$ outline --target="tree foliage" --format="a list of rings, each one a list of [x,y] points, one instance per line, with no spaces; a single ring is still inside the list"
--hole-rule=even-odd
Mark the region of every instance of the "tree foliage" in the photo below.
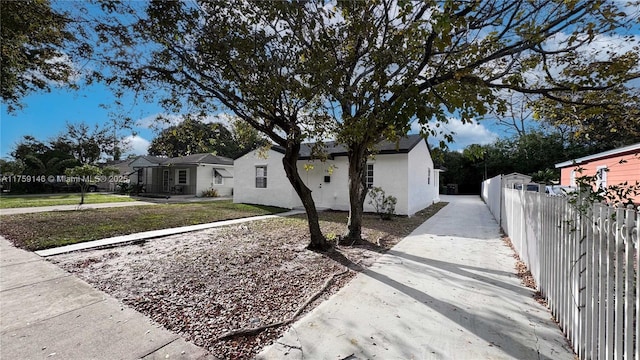
[[[506,108],[501,92],[507,89],[559,101],[574,101],[561,96],[566,93],[596,94],[636,77],[637,51],[594,55],[583,51],[601,34],[609,35],[631,25],[616,3],[602,0],[426,1],[392,1],[278,2],[213,0],[189,2],[117,3],[103,2],[103,7],[116,14],[101,20],[97,27],[100,32],[97,43],[112,74],[106,80],[119,89],[128,88],[158,99],[167,109],[178,110],[186,105],[207,114],[223,106],[286,149],[283,164],[288,177],[307,211],[313,245],[326,247],[319,230],[311,193],[296,170],[300,142],[335,130],[339,142],[347,146],[349,159],[350,220],[348,237],[358,240],[361,235],[361,217],[366,191],[364,178],[366,161],[382,138],[394,140],[406,134],[413,122],[418,122],[424,135],[437,134],[451,114],[457,114],[464,123],[493,109],[503,113]]]
[[[79,205],[83,205],[84,203],[85,194],[89,185],[96,180],[98,176],[102,174],[102,169],[96,166],[88,164],[84,164],[76,167],[66,169],[64,174],[68,177],[68,181],[76,182],[80,184],[81,193],[81,197]]]
[[[595,153],[640,142],[640,89],[627,87],[616,87],[596,93],[567,93],[560,95],[568,100],[565,103],[551,99],[540,99],[532,105],[536,110],[536,117],[541,122],[564,130],[573,141],[579,142],[591,147]]]
[[[75,36],[68,28],[70,21],[67,14],[52,10],[49,0],[27,0],[25,1],[0,1],[1,64],[0,69],[0,89],[3,101],[7,106],[8,111],[12,112],[22,107],[22,98],[34,91],[49,90],[55,84],[68,83],[77,73],[65,50],[65,45],[75,40]]]
[[[126,88],[145,94],[148,100],[156,100],[169,111],[178,112],[186,105],[204,115],[222,106],[285,149],[283,164],[287,177],[300,198],[306,210],[311,237],[310,248],[324,250],[330,246],[320,231],[317,212],[311,193],[298,172],[297,165],[301,143],[312,134],[322,134],[326,129],[328,116],[316,91],[307,85],[311,70],[301,61],[303,40],[293,36],[280,28],[279,18],[283,13],[297,24],[304,24],[300,4],[296,2],[239,2],[212,1],[195,3],[172,2],[155,2],[144,4],[134,2],[122,4],[106,2],[102,3],[108,14],[97,25],[99,47],[112,75],[105,80],[118,89]]]
[[[559,180],[560,172],[555,168],[555,164],[595,153],[592,147],[571,141],[558,132],[547,133],[539,131],[530,131],[525,135],[500,139],[491,144],[485,145],[474,144],[467,147],[461,152],[436,149],[433,154],[434,160],[437,165],[445,167],[446,171],[441,174],[441,184],[458,184],[461,193],[479,193],[481,182],[486,179],[501,174],[516,172],[532,176],[532,181],[542,183],[553,183]]]
[[[100,128],[99,125],[91,126],[84,122],[75,123],[66,123],[66,130],[51,141],[52,147],[70,155],[82,164],[95,164],[101,157],[105,153],[110,152],[114,148],[116,141],[110,133],[109,129],[105,128]]]
[[[66,131],[45,142],[39,140],[32,136],[24,136],[22,140],[16,144],[11,154],[12,160],[5,163],[3,172],[10,170],[15,173],[19,168],[19,174],[35,176],[48,175],[58,176],[63,175],[67,169],[87,164],[95,165],[105,152],[112,148],[114,142],[113,138],[106,129],[101,129],[97,126],[92,127],[84,123],[73,124],[69,123],[66,126]],[[12,186],[12,192],[27,192],[34,193],[47,191],[47,185],[41,182],[33,182],[31,183],[17,183]]]
[[[261,146],[264,142],[259,136],[257,131],[238,118],[232,122],[230,131],[224,124],[218,122],[210,123],[205,123],[193,117],[187,117],[184,121],[161,131],[159,135],[151,141],[148,151],[149,155],[173,157],[184,156],[197,153],[210,153],[221,156],[232,158],[238,157],[246,151]]]
[[[568,101],[561,96],[566,91],[594,94],[637,77],[638,52],[633,50],[624,53],[600,54],[614,65],[603,66],[600,59],[578,53],[599,35],[614,32],[617,27],[625,27],[626,14],[621,13],[615,3],[600,1],[507,1],[501,2],[439,1],[405,2],[380,0],[364,2],[309,3],[305,8],[313,22],[296,30],[295,36],[307,39],[304,62],[315,69],[310,83],[318,87],[327,99],[325,103],[334,106],[338,128],[338,140],[347,146],[349,159],[349,187],[350,199],[349,238],[360,239],[361,215],[366,194],[365,173],[367,158],[376,151],[374,145],[384,138],[393,140],[407,133],[413,120],[418,122],[424,135],[436,135],[451,114],[458,114],[464,123],[493,109],[503,114],[507,109],[508,101],[501,96],[505,89],[527,94],[535,94],[554,101]]]

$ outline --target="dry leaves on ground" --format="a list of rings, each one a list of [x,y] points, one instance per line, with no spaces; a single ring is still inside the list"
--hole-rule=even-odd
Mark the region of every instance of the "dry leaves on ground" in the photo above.
[[[391,247],[445,204],[440,204],[411,218],[398,218],[393,221],[381,221],[370,215],[366,215],[363,235],[373,243],[350,247],[338,247],[327,255],[306,250],[308,239],[306,221],[302,218],[282,218],[154,239],[142,244],[56,256],[52,261],[153,319],[168,329],[209,350],[215,357],[227,359],[250,358],[276,339],[286,330],[286,326],[267,329],[256,335],[233,337],[227,340],[216,341],[222,334],[241,328],[262,326],[289,318],[312,295],[318,292],[329,277],[344,270],[347,265],[351,270],[337,277],[323,294],[307,307],[308,311],[337,291],[353,277],[360,266],[368,266],[385,250]],[[322,215],[321,226],[325,234],[343,232],[346,214],[329,212]]]

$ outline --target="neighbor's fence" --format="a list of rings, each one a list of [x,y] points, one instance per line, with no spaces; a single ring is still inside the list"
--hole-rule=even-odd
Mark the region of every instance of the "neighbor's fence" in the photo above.
[[[535,279],[539,290],[546,300],[554,316],[580,358],[585,359],[640,359],[640,287],[638,283],[638,270],[640,213],[634,209],[614,208],[599,204],[588,205],[583,211],[579,211],[563,197],[551,197],[538,193],[502,188],[497,193],[489,191],[487,195],[487,204],[493,204],[492,212],[510,238],[521,259],[526,263]]]

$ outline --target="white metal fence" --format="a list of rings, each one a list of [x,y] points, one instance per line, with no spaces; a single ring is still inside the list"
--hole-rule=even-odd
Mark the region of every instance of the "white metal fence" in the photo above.
[[[585,359],[640,359],[640,287],[638,283],[638,270],[640,213],[633,209],[614,208],[599,204],[587,205],[583,211],[579,211],[563,197],[551,197],[539,193],[503,188],[496,192],[496,186],[489,183],[483,184],[483,197],[494,215],[510,238],[518,254],[530,269],[541,293],[548,302],[549,308],[580,358]]]

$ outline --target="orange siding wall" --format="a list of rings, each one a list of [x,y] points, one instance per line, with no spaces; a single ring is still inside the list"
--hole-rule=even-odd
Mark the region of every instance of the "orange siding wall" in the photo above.
[[[607,186],[620,184],[626,182],[634,185],[636,181],[640,182],[640,154],[634,153],[629,154],[619,155],[607,158],[599,159],[573,166],[566,167],[561,169],[561,185],[570,185],[571,171],[580,167],[583,169],[582,174],[576,174],[576,176],[594,176],[599,166],[606,166],[609,170],[607,174]],[[636,203],[640,203],[640,196],[636,196],[634,200]],[[627,162],[620,163],[623,159]]]

